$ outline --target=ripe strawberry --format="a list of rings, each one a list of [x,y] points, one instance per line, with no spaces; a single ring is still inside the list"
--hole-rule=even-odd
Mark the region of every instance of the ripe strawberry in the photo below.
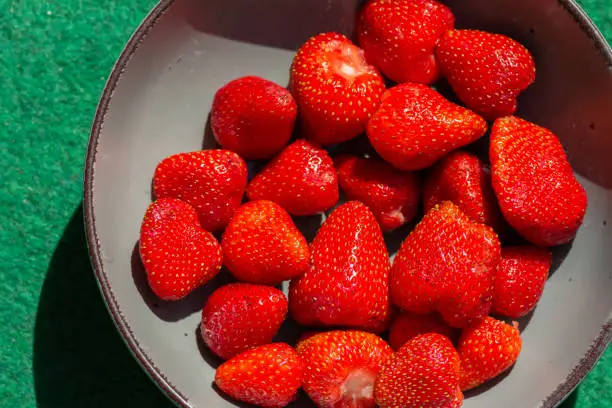
[[[554,246],[566,243],[573,239],[582,223],[587,208],[587,195],[582,185],[578,182],[568,161],[562,145],[554,134],[546,129],[516,117],[507,117],[496,120],[491,133],[490,155],[492,166],[492,184],[505,219],[526,239],[539,246]]]
[[[461,360],[461,369],[460,386],[463,391],[471,389],[499,375],[512,366],[519,356],[522,346],[522,341],[516,323],[512,326],[490,317],[488,317],[463,331],[457,349]]]
[[[247,183],[247,170],[246,163],[237,154],[227,150],[215,149],[210,150],[176,154],[166,158],[159,163],[155,171],[153,182],[154,191],[156,198],[176,198],[186,202],[195,208],[198,214],[201,225],[205,230],[214,232],[223,229],[227,224],[241,203]]]
[[[391,297],[395,304],[405,310],[417,313],[429,313],[438,310],[447,323],[454,327],[465,327],[473,321],[484,318],[490,310],[493,279],[500,257],[500,243],[497,236],[490,227],[471,221],[457,206],[447,201],[431,209],[403,243],[395,258],[391,271],[390,287]]]
[[[474,30],[455,30],[447,32],[441,39],[436,51],[436,56],[440,69],[459,98],[471,109],[487,118],[492,120],[498,117],[514,114],[517,108],[517,96],[534,82],[536,70],[533,58],[529,51],[519,43],[507,36]]]
[[[436,91],[424,85],[404,83],[386,91],[379,107],[367,125],[367,134],[373,147],[385,160],[401,170],[416,170],[428,167],[451,151],[468,144],[483,136],[487,129],[487,125],[484,119],[474,113],[447,100]]]
[[[307,326],[338,326],[355,327],[377,332],[384,330],[390,318],[390,304],[388,292],[389,264],[388,254],[380,228],[372,214],[363,203],[352,201],[344,204],[335,209],[322,225],[311,245],[311,260],[310,267],[305,274],[291,282],[289,298],[291,314],[296,321]]]
[[[199,224],[196,212],[193,207],[177,199],[169,198],[162,198],[152,203],[148,208],[145,214],[141,225],[139,245],[139,251],[147,276],[150,287],[157,296],[165,300],[178,300],[184,297],[216,276],[222,265],[221,247],[212,234],[202,229]]]
[[[225,265],[236,278],[243,281],[264,284],[275,285],[292,278],[299,276],[305,272],[309,263],[309,251],[308,244],[293,222],[289,214],[278,205],[270,201],[261,200],[246,203],[238,209],[225,231],[221,242]]]
[[[393,408],[397,407],[416,408],[459,408],[463,400],[463,395],[459,387],[460,365],[459,356],[448,338],[436,333],[430,333],[415,337],[399,349],[393,358],[382,369],[376,381],[374,390],[376,403],[380,408]]]
[[[434,51],[439,39],[445,32],[454,28],[454,16],[449,8],[435,0],[371,0],[361,10],[358,21],[358,37],[360,46],[364,49],[367,60],[380,69],[387,77],[396,82],[412,82],[430,84],[436,81],[439,77],[439,69],[435,58]]]
[[[451,201],[456,205],[469,217],[476,222],[487,224],[499,232],[505,229],[505,223],[492,188],[490,170],[486,164],[476,156],[464,151],[456,151],[451,153],[438,162],[433,168],[429,170],[424,189],[424,203],[425,211],[428,211],[436,205],[444,201]]]
[[[303,389],[319,408],[374,408],[373,386],[377,375],[382,367],[393,355],[393,351],[386,342],[374,334],[358,331],[333,331],[314,335],[299,343],[296,350],[304,362],[304,378]]]
[[[326,151],[305,140],[298,140],[287,147],[253,178],[247,188],[247,197],[251,200],[269,200],[278,204],[291,214],[298,216],[312,215],[326,211],[335,205],[339,198],[337,175],[333,166],[333,162]]]
[[[264,407],[277,408],[284,407],[294,400],[303,380],[303,365],[300,358],[292,347],[284,343],[271,343],[246,351],[228,360],[217,368],[215,378],[215,384],[225,393],[237,400]]]
[[[253,76],[248,76],[233,80],[225,85],[216,92],[212,106],[210,120],[213,133],[219,144],[224,148],[234,151],[246,159],[252,160],[270,158],[280,151],[290,139],[297,114],[297,106],[292,96],[288,90],[268,80]]]
[[[420,180],[415,173],[402,172],[394,168],[385,162],[374,159],[369,159],[348,155],[341,155],[335,160],[340,186],[348,199],[361,201],[367,205],[373,213],[384,231],[393,230],[409,222],[415,217],[418,210],[420,197]]]
[[[535,308],[543,292],[552,262],[552,254],[548,249],[532,246],[503,247],[501,254],[501,261],[495,276],[492,313],[517,319],[525,315]]]
[[[376,108],[385,89],[383,78],[375,68],[366,62],[363,51],[339,33],[323,33],[311,38],[298,50],[291,67],[290,89],[299,107],[303,130],[306,137],[322,145],[331,145],[349,140],[363,132],[368,120]]]
[[[288,306],[286,296],[279,290],[272,287],[243,283],[232,283],[218,289],[210,295],[203,309],[200,329],[203,340],[213,352],[223,359],[227,359],[254,347],[269,343],[277,333],[286,315]]]
[[[437,333],[445,336],[454,342],[458,337],[457,330],[451,327],[442,319],[440,315],[436,313],[424,314],[418,314],[403,312],[397,313],[392,321],[389,330],[389,343],[394,350],[398,350],[402,346],[410,340],[420,335],[431,333]]]

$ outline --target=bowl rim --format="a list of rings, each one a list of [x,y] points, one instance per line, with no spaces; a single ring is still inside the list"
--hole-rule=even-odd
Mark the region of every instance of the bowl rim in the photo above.
[[[114,323],[131,352],[146,373],[171,401],[179,407],[192,408],[192,404],[163,373],[139,343],[122,313],[103,266],[100,245],[97,233],[93,199],[94,177],[94,167],[100,135],[112,97],[124,70],[131,58],[150,31],[176,0],[160,0],[148,14],[134,32],[122,50],[108,78],[100,98],[92,125],[86,154],[83,191],[84,197],[84,219],[89,253],[96,278],[102,295]],[[539,403],[538,408],[553,408],[559,405],[580,383],[592,369],[612,340],[612,314],[603,325],[600,332],[584,355],[552,393]],[[596,47],[606,64],[612,68],[612,49],[601,32],[580,5],[574,0],[556,0],[568,13],[586,34]]]

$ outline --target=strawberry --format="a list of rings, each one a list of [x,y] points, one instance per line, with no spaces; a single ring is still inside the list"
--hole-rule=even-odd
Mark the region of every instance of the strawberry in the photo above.
[[[215,383],[224,393],[237,400],[264,407],[277,408],[284,407],[294,400],[303,380],[303,365],[300,358],[292,347],[284,343],[271,343],[246,351],[225,362],[217,368],[215,376]]]
[[[539,246],[555,246],[569,242],[574,238],[583,221],[587,205],[587,196],[583,187],[576,178],[560,142],[551,131],[516,117],[507,117],[496,120],[491,133],[490,155],[492,167],[492,184],[505,219],[526,239]]]
[[[498,117],[514,114],[517,108],[517,96],[534,82],[536,70],[533,58],[529,51],[519,43],[507,36],[474,30],[453,30],[443,35],[436,50],[436,56],[440,69],[459,98],[463,102],[471,109],[488,119],[492,120]]]
[[[242,283],[233,283],[222,287],[213,292],[208,299],[203,309],[200,329],[203,340],[213,352],[223,359],[227,359],[254,347],[269,343],[277,333],[286,315],[288,306],[286,297],[281,291],[273,287]]]
[[[434,51],[439,39],[445,32],[454,28],[455,19],[450,9],[436,0],[371,0],[361,10],[358,20],[358,38],[360,46],[364,49],[367,60],[381,70],[387,77],[396,82],[412,82],[430,84],[436,81],[439,77],[439,69],[435,58]]]
[[[493,318],[488,317],[463,331],[457,348],[461,361],[461,370],[460,385],[463,392],[471,389],[499,375],[512,366],[519,356],[522,346],[522,342],[517,324],[509,325]]]
[[[399,171],[383,161],[348,155],[341,155],[336,158],[335,162],[338,173],[339,184],[348,199],[361,201],[369,207],[376,217],[381,227],[385,231],[393,230],[409,222],[415,217],[418,210],[420,197],[420,181],[417,175],[413,173]]]
[[[390,318],[390,304],[388,292],[389,262],[388,254],[380,228],[371,212],[362,202],[350,201],[335,209],[320,228],[310,247],[311,253],[310,267],[305,274],[291,282],[289,296],[291,314],[297,322],[307,326],[340,326],[353,327],[378,332],[385,328]]]
[[[255,283],[274,285],[303,274],[309,265],[309,251],[308,244],[287,212],[278,205],[270,201],[261,200],[246,203],[238,209],[226,229],[221,242],[225,265],[236,278],[243,281]]]
[[[297,104],[288,90],[268,80],[254,76],[247,76],[230,81],[216,92],[212,106],[210,120],[212,131],[219,144],[224,148],[234,151],[246,159],[252,160],[270,158],[280,151],[290,139],[297,114]]]
[[[459,387],[460,361],[457,352],[448,338],[436,333],[430,333],[415,337],[399,349],[394,356],[382,369],[376,381],[374,390],[376,403],[380,408],[393,408],[397,407],[416,408],[459,408],[463,400],[463,395]]]
[[[363,51],[343,35],[336,33],[323,33],[309,39],[298,51],[291,65],[290,88],[299,108],[304,136],[322,145],[330,145],[350,140],[364,131],[368,120],[376,108],[385,89],[383,78],[375,68],[366,62]]]
[[[465,327],[473,321],[484,318],[490,310],[493,279],[500,257],[500,243],[497,236],[490,227],[471,221],[457,206],[447,201],[431,209],[402,244],[394,260],[391,271],[390,290],[392,299],[396,305],[405,310],[421,314],[439,311],[445,321],[454,327]]]
[[[159,163],[155,171],[153,182],[154,191],[156,198],[176,198],[184,201],[194,207],[198,214],[200,222],[203,228],[213,232],[223,229],[227,224],[241,203],[247,183],[247,170],[246,163],[236,153],[226,150],[214,149],[210,150],[176,154],[168,157]]]
[[[427,314],[418,314],[404,312],[397,313],[391,323],[389,330],[389,343],[394,350],[398,350],[402,346],[410,340],[420,335],[430,333],[437,333],[446,336],[453,342],[457,337],[457,331],[446,323],[439,314],[435,313]]]
[[[304,378],[303,389],[319,408],[374,408],[373,388],[376,377],[382,367],[393,355],[393,351],[385,341],[373,334],[360,331],[333,331],[314,335],[299,343],[296,350],[304,362]]]
[[[335,205],[339,198],[339,191],[336,171],[333,166],[333,162],[326,151],[305,140],[298,140],[287,147],[253,178],[247,188],[247,197],[251,200],[269,200],[278,204],[291,214],[299,216],[312,215],[326,211]]]
[[[222,266],[222,258],[221,247],[213,235],[200,227],[196,212],[193,207],[177,199],[171,198],[163,198],[155,201],[147,209],[141,225],[139,245],[140,256],[145,269],[150,287],[157,296],[165,300],[177,300],[181,299],[216,276]]]
[[[552,254],[548,249],[532,246],[503,247],[501,254],[501,261],[495,276],[492,313],[517,319],[525,315],[535,308],[543,292],[552,262]]]
[[[481,159],[467,152],[461,151],[455,151],[440,160],[434,167],[429,170],[424,187],[424,207],[427,212],[436,205],[444,201],[451,201],[456,205],[469,217],[476,222],[487,224],[499,232],[505,229],[505,223],[492,188],[490,169]]]
[[[428,167],[451,151],[468,144],[483,136],[487,129],[487,125],[484,119],[469,110],[454,104],[446,99],[436,91],[424,85],[404,83],[386,91],[382,98],[381,104],[368,123],[367,135],[375,150],[389,163],[401,170],[416,170]]]

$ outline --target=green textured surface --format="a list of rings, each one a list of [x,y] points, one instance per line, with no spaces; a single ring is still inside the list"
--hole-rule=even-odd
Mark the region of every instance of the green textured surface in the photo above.
[[[171,407],[169,403],[148,379],[130,355],[113,326],[100,296],[89,264],[82,224],[82,169],[88,136],[97,101],[112,65],[131,33],[154,4],[154,0],[119,1],[67,0],[56,2],[29,0],[0,0],[0,145],[0,390],[0,407]],[[562,407],[612,407],[612,349],[609,349],[583,384]],[[582,0],[582,4],[600,27],[608,40],[612,40],[612,2],[608,0]]]

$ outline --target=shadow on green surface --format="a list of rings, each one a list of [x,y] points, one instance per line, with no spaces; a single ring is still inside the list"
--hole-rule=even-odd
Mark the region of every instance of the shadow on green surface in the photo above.
[[[575,389],[567,398],[558,408],[572,408],[576,406],[579,389]]]
[[[33,371],[37,404],[39,408],[101,407],[161,407],[168,408],[173,406],[148,378],[132,356],[120,337],[102,300],[90,263],[84,229],[82,204],[80,203],[66,227],[48,268],[41,294],[37,312],[33,350]]]

